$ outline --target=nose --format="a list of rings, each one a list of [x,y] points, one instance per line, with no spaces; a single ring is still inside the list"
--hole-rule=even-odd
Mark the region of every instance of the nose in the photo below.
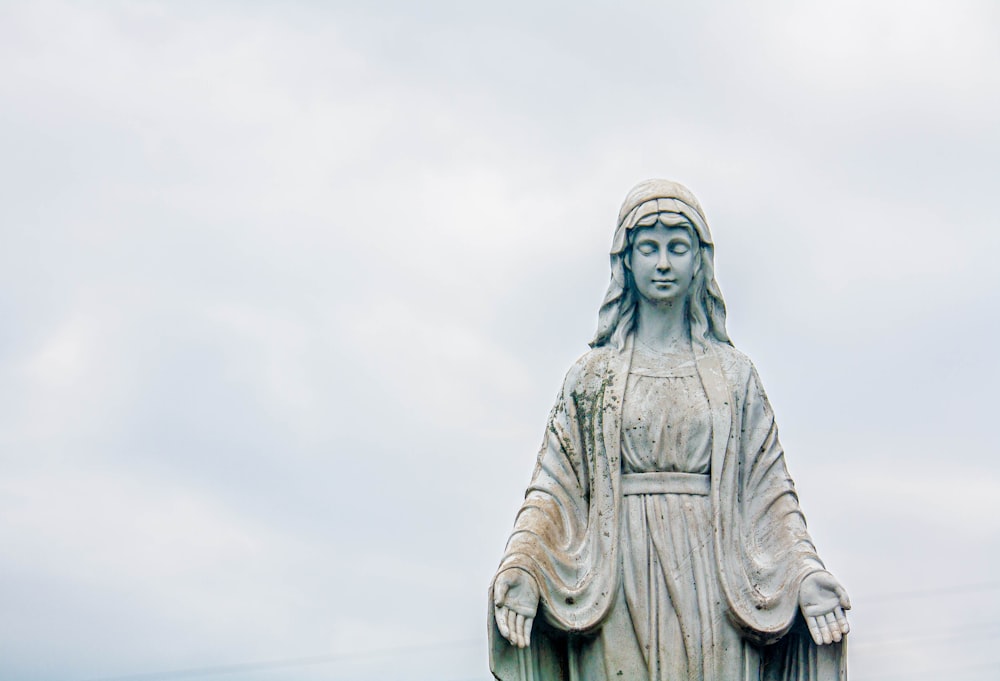
[[[670,267],[669,256],[668,252],[666,248],[662,248],[659,252],[659,255],[656,267],[657,270],[664,271],[668,270]]]

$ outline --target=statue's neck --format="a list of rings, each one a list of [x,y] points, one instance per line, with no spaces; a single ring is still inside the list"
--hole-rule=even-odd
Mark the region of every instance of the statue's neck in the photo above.
[[[637,340],[650,349],[665,353],[688,351],[691,347],[691,339],[690,324],[685,301],[655,305],[640,297],[638,305],[638,319],[636,333]]]

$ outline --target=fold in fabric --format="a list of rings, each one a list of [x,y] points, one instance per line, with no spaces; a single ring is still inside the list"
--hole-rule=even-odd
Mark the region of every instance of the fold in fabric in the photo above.
[[[648,658],[658,654],[676,660],[677,651],[657,651],[646,656],[647,668],[616,675],[607,647],[620,629],[633,626],[630,618],[621,618],[615,603],[627,593],[644,593],[636,584],[645,568],[630,563],[623,577],[623,562],[635,559],[623,555],[621,534],[659,514],[656,508],[637,514],[632,507],[683,497],[634,496],[625,504],[622,492],[622,408],[631,354],[631,341],[621,350],[602,345],[587,353],[570,369],[549,419],[533,477],[499,568],[518,567],[532,574],[541,589],[541,605],[528,654],[509,645],[495,628],[490,594],[491,670],[500,681],[525,681],[529,669],[534,679],[604,681],[649,679]],[[713,669],[693,664],[682,678],[784,681],[839,681],[846,676],[842,644],[818,647],[797,628],[799,585],[807,575],[824,568],[808,534],[778,438],[773,413],[750,360],[727,344],[712,342],[696,348],[698,374],[708,401],[711,421],[711,484],[709,497],[699,496],[689,512],[699,516],[691,526],[709,528],[705,537],[694,537],[691,546],[649,547],[648,559],[658,561],[679,551],[687,552],[712,579],[702,580],[718,592],[690,593],[683,584],[674,585],[670,599],[717,598],[739,636],[741,652],[718,664],[740,667]],[[706,642],[693,633],[685,657],[703,659]],[[666,537],[656,527],[647,527],[642,537]],[[709,550],[690,551],[710,540]],[[710,636],[728,636],[721,628]]]

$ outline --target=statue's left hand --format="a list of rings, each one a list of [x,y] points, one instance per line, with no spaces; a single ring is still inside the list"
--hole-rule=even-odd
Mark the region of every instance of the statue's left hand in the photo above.
[[[833,642],[840,642],[845,635],[849,633],[849,626],[844,611],[851,608],[849,597],[845,589],[831,573],[824,571],[809,574],[801,583],[799,595],[799,604],[813,639],[817,645],[829,644]]]

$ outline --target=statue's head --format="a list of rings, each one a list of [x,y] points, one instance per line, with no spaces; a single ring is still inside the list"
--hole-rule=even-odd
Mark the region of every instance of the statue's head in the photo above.
[[[694,342],[716,341],[730,344],[725,328],[725,305],[714,275],[714,247],[708,225],[698,201],[686,187],[672,181],[653,179],[639,183],[627,195],[620,211],[611,251],[611,282],[600,311],[598,330],[590,346],[595,347],[611,344],[622,349],[627,338],[635,329],[639,296],[644,297],[655,304],[685,304]],[[654,250],[661,253],[665,251],[672,259],[669,271],[662,270],[663,263],[656,264],[650,256]]]

